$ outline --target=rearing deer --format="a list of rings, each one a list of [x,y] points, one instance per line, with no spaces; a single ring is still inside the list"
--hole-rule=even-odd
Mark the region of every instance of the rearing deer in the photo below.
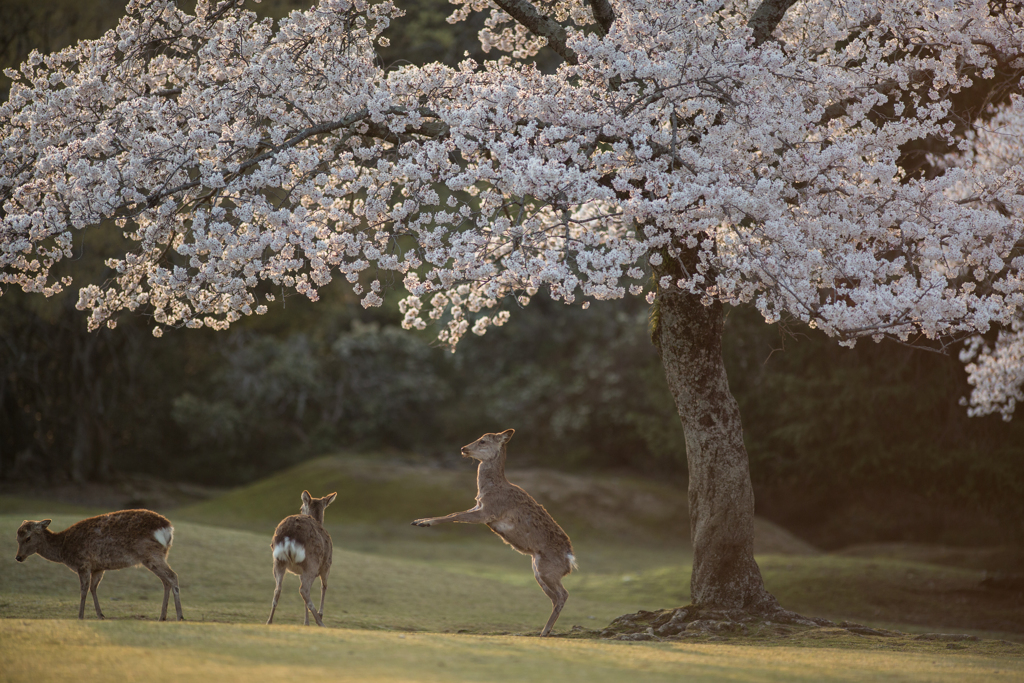
[[[16,559],[19,563],[35,553],[50,561],[64,564],[79,575],[81,587],[79,619],[83,619],[87,594],[91,591],[97,616],[104,619],[97,597],[97,588],[105,571],[124,568],[141,564],[159,577],[165,589],[160,620],[166,621],[169,595],[173,593],[177,619],[183,620],[177,576],[166,561],[172,541],[173,529],[168,519],[152,511],[137,509],[109,513],[79,521],[61,532],[52,532],[48,528],[52,520],[24,521],[17,532],[18,548]]]
[[[333,548],[331,537],[323,526],[325,508],[338,496],[336,492],[319,499],[313,499],[307,490],[302,492],[300,514],[287,517],[277,525],[271,545],[273,549],[275,586],[271,613],[267,625],[272,623],[282,588],[282,581],[287,570],[300,576],[300,591],[304,604],[304,625],[309,626],[309,614],[312,613],[318,626],[324,627],[322,617],[328,577],[331,569]],[[314,609],[310,596],[311,585],[318,575],[321,580],[322,592],[319,612]]]
[[[541,504],[520,487],[509,482],[505,477],[506,445],[514,433],[513,428],[500,433],[488,433],[461,449],[462,455],[479,460],[477,480],[478,490],[476,507],[442,517],[418,519],[411,523],[416,526],[427,527],[446,522],[477,523],[485,524],[518,552],[532,556],[534,574],[538,583],[553,605],[552,612],[540,635],[545,636],[549,634],[568,597],[568,591],[562,586],[561,579],[572,571],[576,564],[570,539]]]

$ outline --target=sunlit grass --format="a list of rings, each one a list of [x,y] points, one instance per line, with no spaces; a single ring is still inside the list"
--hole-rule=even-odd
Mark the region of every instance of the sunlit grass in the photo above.
[[[459,682],[464,681],[685,681],[1018,681],[1024,672],[1024,659],[998,652],[941,651],[930,645],[906,643],[892,649],[853,649],[822,641],[813,647],[675,643],[622,643],[605,641],[383,632],[360,630],[213,624],[159,624],[124,621],[79,623],[65,620],[0,620],[0,653],[5,681],[121,681],[125,680],[168,681],[193,680],[252,681],[302,680]]]
[[[509,561],[503,568],[492,564],[485,576],[459,570],[461,563],[428,562],[349,551],[336,547],[323,619],[328,626],[338,627],[490,633],[539,631],[550,611],[550,603],[533,580],[528,558],[503,547],[496,537],[484,539],[504,550]],[[237,623],[263,623],[268,616],[274,583],[271,571],[270,534],[265,535],[177,521],[169,562],[178,575],[186,620]],[[0,618],[70,618],[77,615],[79,592],[77,577],[63,566],[34,555],[21,564],[15,563],[16,544],[14,538],[21,516],[2,515],[0,519]],[[98,592],[107,619],[156,619],[163,593],[158,579],[145,569],[135,568],[106,573]],[[594,592],[574,590],[579,574],[565,580],[572,596],[558,624],[563,631],[573,624],[602,625],[635,606],[629,599],[593,599]],[[297,578],[288,574],[274,623],[301,624],[302,610]],[[53,529],[66,528],[75,518],[54,514]],[[91,600],[86,612],[89,619],[93,616]]]
[[[85,623],[78,622],[78,579],[64,567],[35,556],[16,564],[14,531],[22,519],[51,517],[55,531],[98,511],[0,496],[0,681],[101,680],[181,680],[188,676],[229,680],[295,680],[310,676],[359,681],[650,680],[744,681],[1019,680],[1024,673],[1024,646],[993,639],[1024,640],[1024,613],[1018,600],[980,589],[981,572],[900,560],[817,554],[758,554],[767,587],[785,606],[805,614],[912,632],[976,633],[987,641],[937,642],[860,636],[838,629],[824,629],[758,642],[627,643],[580,639],[573,625],[599,630],[620,614],[687,604],[692,554],[686,538],[678,538],[672,486],[623,481],[618,495],[647,498],[649,511],[624,520],[639,529],[633,538],[608,531],[563,500],[548,507],[571,531],[581,569],[564,580],[571,597],[554,631],[563,638],[534,639],[551,606],[533,580],[529,559],[511,550],[486,528],[474,524],[424,529],[409,526],[410,519],[468,508],[475,490],[472,469],[392,468],[373,461],[329,458],[309,463],[206,502],[167,512],[176,529],[169,563],[179,574],[186,624],[155,624],[163,594],[158,579],[143,568],[108,572],[98,593],[108,619],[99,622],[87,604]],[[276,522],[296,511],[303,488],[320,495],[338,490],[339,500],[327,510],[327,525],[336,543],[324,617],[328,629],[303,628],[297,577],[288,575],[273,627],[266,627],[273,587],[269,542]],[[769,524],[761,522],[762,547],[803,550]]]

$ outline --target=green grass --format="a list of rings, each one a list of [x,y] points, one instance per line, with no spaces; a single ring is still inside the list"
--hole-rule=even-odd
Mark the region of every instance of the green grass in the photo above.
[[[580,490],[555,501],[542,499],[558,520],[568,519],[581,569],[564,580],[571,597],[556,627],[559,639],[534,639],[551,606],[533,580],[529,559],[511,550],[484,527],[469,525],[424,529],[408,526],[411,519],[469,508],[474,490],[472,471],[390,466],[367,460],[332,458],[312,462],[201,504],[168,512],[176,528],[170,563],[179,575],[186,624],[155,624],[163,594],[158,579],[142,568],[107,573],[99,591],[107,620],[99,622],[88,604],[85,623],[77,622],[78,580],[68,569],[35,556],[16,564],[14,532],[22,519],[50,517],[57,531],[95,511],[0,496],[0,681],[101,680],[178,680],[192,675],[229,680],[296,680],[308,675],[340,680],[478,681],[529,680],[695,680],[702,681],[1023,680],[1024,646],[1004,640],[1024,640],[1024,612],[1020,598],[981,590],[983,572],[902,560],[815,554],[767,523],[758,522],[761,545],[777,552],[757,555],[767,586],[788,608],[807,614],[911,632],[975,633],[986,641],[954,643],[857,636],[838,629],[821,629],[766,641],[630,643],[580,639],[570,628],[601,629],[620,614],[688,603],[691,547],[677,535],[680,493],[670,486],[624,480],[613,493],[600,480],[592,491],[576,480],[561,482]],[[297,577],[288,575],[273,627],[265,627],[273,588],[269,540],[277,520],[296,511],[303,488],[319,495],[338,490],[339,498],[326,512],[336,551],[323,618],[328,629],[303,628]],[[625,511],[612,527],[601,514],[616,506]],[[631,536],[620,532],[632,523],[638,531]]]
[[[486,539],[505,551],[506,565],[489,564],[486,571],[472,572],[464,564],[408,560],[335,548],[324,617],[326,625],[335,627],[440,631],[466,630],[476,633],[536,632],[550,613],[550,603],[533,581],[528,558],[504,548],[494,537]],[[178,575],[183,608],[190,622],[261,623],[267,619],[273,588],[269,535],[176,521],[174,542],[169,560]],[[14,538],[21,516],[1,515],[0,528],[0,618],[69,618],[77,615],[79,597],[77,577],[64,566],[33,556],[20,565],[14,560],[16,548]],[[136,568],[107,573],[99,589],[101,604],[109,619],[155,619],[163,593],[158,579],[145,569]],[[583,574],[575,574],[564,582],[574,596],[564,611],[560,623],[602,625],[637,605],[626,596],[604,597],[599,591],[573,590]],[[275,621],[284,624],[301,624],[302,610],[297,577],[288,574]],[[73,517],[54,515],[53,528],[60,529],[75,521]],[[93,615],[90,599],[86,615]]]
[[[262,681],[295,680],[467,682],[576,681],[600,682],[643,681],[930,681],[1019,681],[1024,673],[1024,659],[1005,648],[948,651],[929,644],[904,643],[884,649],[851,648],[830,640],[764,647],[726,644],[622,643],[604,641],[477,636],[247,625],[177,624],[51,620],[22,621],[0,620],[0,650],[4,662],[0,680],[13,681],[176,681],[185,680]]]

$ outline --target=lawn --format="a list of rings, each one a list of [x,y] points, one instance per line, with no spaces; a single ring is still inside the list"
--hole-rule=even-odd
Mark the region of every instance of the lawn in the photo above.
[[[41,681],[59,680],[108,681],[248,680],[431,681],[443,682],[480,681],[691,681],[860,681],[885,680],[922,681],[1020,681],[1024,673],[1024,658],[1007,647],[1002,651],[941,650],[900,646],[885,649],[801,643],[771,646],[721,644],[639,643],[426,633],[232,624],[165,624],[132,621],[0,620],[0,650],[4,663],[2,680]]]
[[[98,592],[107,620],[96,620],[88,604],[86,622],[77,622],[78,580],[68,569],[35,556],[16,564],[14,532],[23,519],[50,517],[57,531],[94,511],[0,496],[0,680],[178,680],[192,673],[229,680],[294,680],[309,674],[336,680],[623,680],[641,675],[644,680],[1024,680],[1024,607],[1019,596],[984,590],[982,571],[883,557],[857,557],[817,553],[766,522],[759,522],[760,562],[768,588],[788,607],[807,614],[906,632],[891,638],[860,636],[836,629],[822,629],[760,641],[730,639],[720,642],[614,642],[593,637],[619,614],[686,604],[691,556],[677,489],[640,480],[568,478],[542,499],[572,535],[582,569],[564,580],[571,596],[551,639],[535,638],[551,607],[533,580],[528,558],[515,553],[484,527],[463,525],[427,530],[409,526],[410,519],[470,508],[474,491],[471,471],[386,466],[367,460],[328,457],[194,506],[166,511],[176,527],[170,562],[179,575],[186,624],[156,624],[162,592],[158,579],[142,568],[107,573]],[[327,629],[303,628],[297,578],[289,574],[273,626],[265,626],[273,590],[269,543],[275,522],[296,511],[303,487],[318,495],[340,491],[325,519],[336,544],[324,616]],[[981,640],[916,640],[912,634],[929,632],[973,634]],[[543,491],[543,473],[525,471],[520,479]],[[612,524],[603,522],[614,508],[621,511]]]

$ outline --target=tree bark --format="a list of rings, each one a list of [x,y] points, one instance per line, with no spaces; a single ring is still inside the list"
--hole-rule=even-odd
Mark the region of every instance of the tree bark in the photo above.
[[[754,526],[754,499],[738,404],[730,392],[722,354],[725,306],[716,300],[705,306],[699,297],[672,286],[667,289],[659,289],[652,336],[660,354],[669,387],[684,429],[689,478],[688,492],[691,538],[694,550],[691,596],[693,604],[706,609],[737,609],[757,613],[770,613],[782,610],[776,599],[766,590],[753,554]],[[663,266],[655,269],[656,279],[669,274],[674,282],[682,272],[667,256]],[[696,267],[696,253],[683,254],[683,260]]]

